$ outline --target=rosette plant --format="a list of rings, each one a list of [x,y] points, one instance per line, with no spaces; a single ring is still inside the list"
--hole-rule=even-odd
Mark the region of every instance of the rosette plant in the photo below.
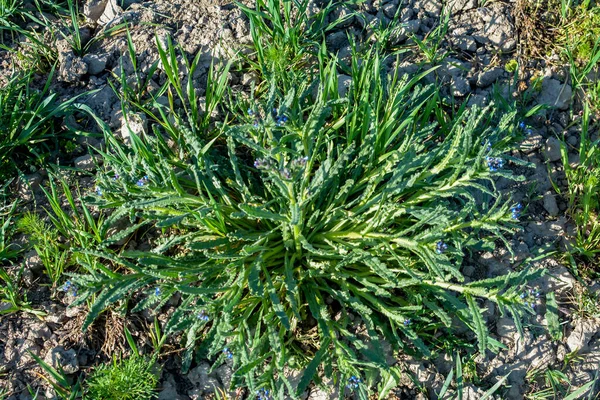
[[[77,304],[93,299],[86,327],[109,305],[137,296],[133,311],[151,307],[159,311],[176,293],[181,300],[164,329],[169,334],[184,332],[184,368],[189,367],[195,356],[234,366],[232,386],[245,385],[254,391],[274,390],[273,395],[300,395],[311,382],[331,378],[340,391],[355,390],[364,398],[377,373],[389,370],[385,357],[400,352],[426,357],[458,328],[474,331],[480,351],[495,350],[502,345],[487,334],[482,301],[495,302],[500,312],[512,315],[520,328],[520,317],[533,310],[522,307],[519,289],[534,274],[526,270],[484,280],[466,281],[461,269],[466,254],[492,248],[495,242],[519,228],[514,204],[495,189],[493,177],[515,178],[509,169],[516,161],[504,154],[515,133],[515,111],[499,113],[497,108],[462,108],[450,115],[444,111],[436,86],[419,84],[426,71],[411,79],[386,73],[379,51],[372,50],[360,58],[355,53],[351,67],[352,82],[346,95],[338,93],[338,63],[321,61],[317,73],[294,90],[281,94],[275,81],[254,99],[217,103],[221,119],[195,126],[199,101],[191,84],[169,93],[183,105],[177,110],[155,104],[159,112],[146,111],[153,132],[131,136],[131,145],[124,145],[108,131],[104,162],[106,170],[96,178],[100,195],[94,196],[96,204],[113,212],[101,229],[117,224],[121,231],[87,254],[97,257],[96,265],[86,265],[88,273],[72,277],[79,290]],[[151,237],[151,250],[124,250],[115,244],[134,233]],[[227,73],[209,76],[206,98],[221,99]],[[173,71],[171,85],[177,89],[177,61],[161,51],[163,68]],[[303,371],[294,384],[288,377],[292,370]]]

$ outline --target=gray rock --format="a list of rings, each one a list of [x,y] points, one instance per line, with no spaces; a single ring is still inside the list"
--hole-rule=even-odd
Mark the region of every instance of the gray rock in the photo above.
[[[471,107],[475,105],[481,108],[485,107],[489,102],[489,98],[487,93],[485,94],[481,93],[479,94],[475,94],[470,96],[467,104],[468,107]]]
[[[74,160],[74,164],[76,168],[86,171],[92,171],[96,169],[96,166],[95,161],[99,162],[101,161],[100,159],[96,160],[89,154],[75,158]]]
[[[168,380],[164,381],[162,385],[162,389],[159,394],[158,400],[183,400],[184,398],[178,394],[175,383],[171,375]]]
[[[83,61],[87,64],[87,73],[90,75],[97,75],[104,71],[106,67],[107,60],[108,58],[107,54],[100,55],[94,54],[87,54],[83,57]]]
[[[495,82],[498,78],[502,76],[504,71],[502,68],[497,67],[480,73],[477,79],[477,86],[482,88],[489,86]]]
[[[474,9],[478,7],[478,3],[477,0],[449,0],[448,3],[448,8],[452,14],[455,14],[469,10]]]
[[[430,15],[435,18],[441,16],[442,4],[440,0],[415,0],[413,8],[417,10],[422,10]]]
[[[600,327],[600,324],[594,320],[585,320],[579,319],[574,322],[575,326],[573,330],[566,340],[567,345],[571,351],[578,351],[579,354],[583,354],[589,351],[588,345],[591,339]]]
[[[552,107],[554,107],[560,110],[567,110],[571,101],[572,91],[571,86],[567,84],[563,84],[558,80],[551,78],[545,78],[542,83],[542,88],[537,98],[538,103],[542,104],[546,104]]]
[[[525,140],[521,143],[520,150],[525,153],[528,154],[538,150],[542,147],[544,142],[543,137],[539,134],[534,134],[527,136]]]
[[[453,42],[456,47],[464,51],[471,52],[475,52],[477,49],[477,45],[475,40],[472,36],[464,35],[460,35],[453,39]]]
[[[509,317],[503,317],[499,318],[496,324],[496,328],[497,334],[501,337],[508,338],[512,339],[517,330],[513,319]]]
[[[395,15],[398,9],[398,4],[393,2],[391,2],[382,6],[381,8],[385,16],[391,19],[394,18]],[[409,8],[408,8],[408,10],[413,10]]]
[[[124,117],[122,117],[121,122],[121,127],[120,132],[121,136],[126,144],[131,144],[131,135],[140,136],[147,132],[147,119],[145,115],[141,113],[129,113]]]
[[[339,28],[344,28],[348,27],[352,25],[355,19],[354,14],[353,16],[353,11],[346,6],[342,5],[333,10],[331,14],[330,21],[336,21],[336,26]]]
[[[25,266],[30,270],[36,273],[42,272],[43,268],[43,264],[40,257],[39,256],[35,250],[32,250],[25,253]]]
[[[224,387],[229,387],[231,383],[233,372],[230,366],[226,364],[224,364],[215,370],[217,376]]]
[[[86,0],[83,5],[83,13],[86,18],[94,22],[96,22],[102,15],[106,7],[108,0]]]
[[[85,97],[83,101],[102,119],[110,121],[113,113],[112,105],[118,102],[118,98],[112,89],[109,85],[104,85],[100,90],[89,95]],[[120,105],[119,108],[120,111]]]
[[[346,31],[338,31],[331,34],[326,37],[326,44],[328,50],[333,52],[337,51],[348,44],[348,39]]]
[[[105,8],[103,13],[97,22],[101,25],[107,25],[111,23],[117,19],[123,13],[123,9],[117,4],[117,0],[108,0]]]
[[[62,346],[58,346],[49,350],[44,358],[45,362],[57,369],[60,368],[67,374],[73,374],[79,371],[79,365],[76,352],[72,349],[68,350],[64,349]]]
[[[560,142],[556,137],[551,137],[546,140],[544,150],[544,154],[547,159],[552,162],[557,161],[561,159],[561,151]]]
[[[543,200],[543,204],[545,209],[551,217],[552,216],[557,216],[559,213],[559,209],[554,194],[551,192],[546,192],[544,195]]]
[[[471,90],[471,88],[467,79],[461,76],[453,76],[451,84],[452,94],[455,96],[461,97],[467,95]]]
[[[58,79],[64,82],[71,83],[80,81],[82,77],[88,72],[88,67],[86,63],[79,57],[75,55],[72,51],[59,53],[59,61],[60,65],[58,73]]]
[[[347,94],[349,89],[352,82],[352,78],[351,77],[346,75],[341,74],[339,75],[338,76],[338,92],[340,97],[345,97]]]
[[[556,353],[553,348],[552,344],[548,341],[544,341],[535,346],[534,346],[524,358],[527,362],[530,368],[533,370],[553,364],[556,360]]]
[[[504,51],[510,51],[514,45],[512,43],[507,43],[514,37],[515,31],[514,27],[506,16],[499,11],[496,11],[490,18],[480,33],[481,39],[494,45]]]

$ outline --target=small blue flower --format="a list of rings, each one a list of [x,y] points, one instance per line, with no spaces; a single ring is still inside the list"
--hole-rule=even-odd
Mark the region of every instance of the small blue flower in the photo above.
[[[348,389],[353,390],[358,389],[359,385],[361,381],[360,378],[359,378],[355,376],[351,376],[348,381],[348,383],[346,386]]]
[[[283,126],[288,120],[288,118],[284,115],[276,117],[276,122],[277,126]]]
[[[268,160],[260,159],[256,159],[254,163],[254,167],[258,169],[265,169],[269,168],[270,164]]]
[[[441,254],[445,252],[448,248],[447,244],[442,241],[438,241],[436,244],[436,252],[437,254]]]
[[[72,295],[70,296],[76,297],[77,295],[77,289],[76,285],[72,284],[73,283],[69,280],[67,280],[64,285],[63,284],[62,290],[68,294],[66,295]]]
[[[270,395],[270,391],[267,389],[262,388],[256,392],[258,400],[269,400],[271,399]]]
[[[95,191],[98,196],[102,196],[103,194],[103,192],[101,188],[100,187],[96,187]]]
[[[142,187],[147,183],[149,178],[148,177],[146,174],[145,176],[144,176],[136,182],[136,185],[140,187]]]
[[[202,321],[209,321],[210,318],[209,317],[205,310],[202,310],[197,316],[198,319]]]
[[[162,292],[161,291],[159,287],[156,287],[154,291],[154,295],[158,297],[159,296],[160,296]]]
[[[490,156],[486,157],[486,161],[490,171],[493,172],[497,171],[499,169],[503,168],[504,164],[504,160],[500,158],[496,157],[488,157]]]
[[[533,134],[533,130],[531,128],[527,128],[525,131],[526,135],[530,135]]]
[[[249,116],[250,114],[250,116],[254,115],[254,110],[253,112],[252,108],[248,108],[247,112]]]
[[[520,296],[521,299],[523,299],[528,295],[526,293],[522,293]]]
[[[521,121],[520,123],[519,121],[518,127],[519,125],[519,129],[523,130],[524,128],[525,130],[526,126],[525,122]]]
[[[121,176],[117,173],[113,176],[112,180],[115,181],[119,179],[120,177]]]
[[[233,357],[233,353],[226,347],[222,350],[223,353],[227,359],[232,359]]]
[[[255,119],[253,125],[254,128],[258,128],[259,126],[259,120],[257,119]]]
[[[281,174],[283,178],[288,180],[291,179],[291,173],[289,169],[288,168],[284,168],[281,172]]]
[[[510,212],[511,210],[511,218],[515,220],[518,220],[521,215],[521,211],[523,207],[519,202],[518,204],[512,207],[511,206]]]
[[[406,326],[409,326],[411,323],[411,319],[405,319],[403,323],[405,327]]]

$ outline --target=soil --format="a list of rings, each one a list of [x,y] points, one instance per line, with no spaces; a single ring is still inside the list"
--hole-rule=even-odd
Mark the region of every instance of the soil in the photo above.
[[[447,35],[440,50],[450,52],[439,72],[426,79],[443,81],[442,95],[451,102],[485,106],[497,95],[507,98],[522,95],[532,76],[543,76],[542,84],[528,105],[545,103],[551,106],[526,122],[531,131],[513,157],[532,163],[532,168],[510,167],[524,174],[527,181],[515,184],[503,179],[496,182],[499,189],[528,205],[521,222],[524,229],[510,240],[516,256],[501,248],[493,253],[483,253],[463,270],[468,278],[492,277],[506,273],[528,258],[533,268],[547,268],[549,273],[530,285],[544,295],[554,292],[558,301],[564,340],[553,340],[545,331],[545,301],[541,301],[526,326],[525,335],[521,337],[509,316],[499,314],[492,303],[488,304],[487,322],[494,337],[507,347],[496,354],[488,352],[473,361],[477,379],[466,382],[464,399],[477,399],[500,378],[510,373],[502,399],[521,399],[543,384],[543,374],[535,380],[528,375],[535,369],[548,367],[564,371],[575,388],[593,380],[600,364],[600,322],[581,315],[578,300],[583,284],[574,278],[560,258],[537,258],[542,250],[568,248],[575,228],[566,215],[567,202],[553,190],[551,181],[564,188],[565,181],[557,138],[563,138],[571,145],[569,159],[578,163],[576,152],[580,131],[573,122],[579,118],[577,105],[572,105],[568,68],[557,62],[551,65],[540,59],[521,59],[526,53],[523,13],[515,2],[487,1],[482,7],[479,0],[369,0],[353,8],[359,13],[325,37],[328,49],[343,58],[349,54],[348,33],[363,41],[369,41],[370,22],[390,20],[397,12],[405,27],[395,38],[396,44],[406,44],[411,33],[422,39],[439,25],[443,7],[451,12]],[[112,354],[129,352],[122,329],[125,322],[142,349],[150,349],[151,339],[146,335],[156,316],[143,312],[125,317],[116,310],[106,312],[85,335],[80,329],[86,312],[83,307],[68,307],[73,298],[50,287],[34,254],[27,253],[22,262],[25,266],[22,282],[33,308],[42,310],[47,314],[41,318],[25,312],[2,316],[0,320],[0,384],[9,400],[24,400],[33,398],[28,389],[39,392],[37,399],[55,399],[55,393],[40,376],[41,371],[31,354],[35,354],[55,366],[61,366],[73,382],[90,371],[91,367],[110,358]],[[175,41],[191,58],[201,51],[201,65],[193,77],[202,96],[210,63],[226,59],[251,41],[248,21],[236,5],[226,0],[167,0],[145,1],[85,0],[81,7],[89,21],[83,28],[91,39],[126,21],[135,47],[137,71],[143,79],[158,57],[156,42]],[[130,79],[136,73],[127,52],[126,32],[121,29],[93,44],[84,57],[78,57],[63,44],[57,43],[60,63],[52,88],[66,98],[91,90],[97,90],[83,100],[117,133],[123,124],[120,103],[108,81],[117,85],[121,74]],[[232,372],[227,363],[210,373],[208,361],[199,363],[186,375],[181,375],[178,338],[172,338],[165,346],[159,400],[209,399],[214,390],[228,385]],[[394,360],[406,370],[406,378],[390,398],[411,399],[435,399],[453,365],[450,354],[428,362],[402,357]],[[79,167],[85,171],[70,177],[83,190],[92,190],[94,166],[88,150],[103,146],[99,138],[85,138],[73,153],[59,156],[59,164]],[[24,199],[26,209],[41,211],[46,201],[39,188],[46,184],[47,172],[38,170],[12,186],[13,194]],[[389,63],[386,68],[410,74],[419,69],[417,57],[409,54],[397,62]],[[513,85],[513,74],[506,71],[506,63],[517,59],[521,66],[518,85]],[[338,397],[312,387],[303,397],[314,400]],[[242,91],[251,87],[246,77],[232,73],[231,83]],[[178,304],[174,298],[157,317],[163,322]],[[154,91],[163,84],[164,74],[140,90]],[[2,76],[16,62],[3,53]],[[578,351],[583,360],[563,366],[572,351]],[[600,294],[600,283],[587,282],[587,289],[595,296]],[[341,5],[330,18],[338,18],[350,9]],[[313,0],[311,9],[318,8],[321,2]],[[22,244],[27,238],[17,237],[17,242]],[[340,82],[346,82],[348,77],[340,75]]]

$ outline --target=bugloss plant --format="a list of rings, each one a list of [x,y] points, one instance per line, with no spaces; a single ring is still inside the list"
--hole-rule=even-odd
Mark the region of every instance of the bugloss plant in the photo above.
[[[119,359],[114,356],[111,363],[103,364],[96,368],[84,381],[84,394],[83,399],[88,400],[112,400],[116,399],[129,400],[149,400],[158,397],[156,390],[158,379],[155,369],[155,359],[139,356],[133,356],[126,359]]]
[[[534,274],[526,269],[493,279],[466,282],[460,268],[465,253],[494,248],[494,241],[517,230],[521,207],[500,196],[494,187],[493,177],[515,178],[508,168],[508,161],[519,162],[503,154],[513,134],[515,112],[497,116],[493,109],[460,110],[452,121],[444,119],[434,87],[418,85],[419,75],[411,80],[382,74],[382,61],[377,51],[370,51],[359,64],[356,54],[352,66],[352,82],[347,97],[338,97],[336,62],[320,65],[319,86],[316,96],[310,81],[286,93],[277,92],[278,82],[270,81],[268,95],[230,109],[224,123],[207,125],[192,133],[189,118],[174,117],[169,124],[156,122],[152,134],[131,135],[131,146],[125,146],[107,131],[106,172],[96,177],[100,195],[95,196],[97,205],[115,210],[106,223],[126,217],[135,228],[143,226],[158,235],[151,250],[114,252],[107,244],[85,251],[113,267],[96,268],[92,274],[72,278],[80,290],[75,304],[93,300],[85,328],[108,306],[141,291],[146,297],[132,309],[160,308],[177,292],[182,300],[165,327],[165,335],[185,331],[184,371],[189,367],[199,338],[198,356],[234,365],[232,386],[245,384],[254,392],[274,389],[273,396],[300,395],[313,379],[319,383],[323,372],[341,391],[354,390],[366,399],[366,388],[380,372],[395,380],[387,371],[384,353],[385,341],[393,350],[428,357],[446,334],[462,324],[476,333],[480,352],[498,349],[502,345],[488,335],[480,300],[494,301],[501,312],[512,315],[520,331],[520,319],[533,309],[522,306],[521,287]],[[305,370],[296,388],[286,379],[285,368]],[[165,136],[177,139],[167,146]]]

